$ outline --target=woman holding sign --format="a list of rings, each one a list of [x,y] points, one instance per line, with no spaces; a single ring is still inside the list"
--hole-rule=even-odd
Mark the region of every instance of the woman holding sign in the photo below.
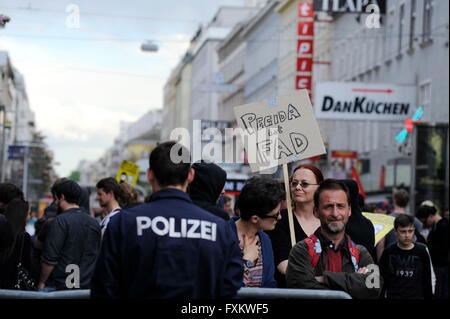
[[[291,194],[294,219],[293,217],[295,237],[295,242],[298,242],[312,235],[320,225],[320,221],[314,216],[313,211],[314,206],[313,197],[318,185],[324,180],[323,175],[319,169],[312,165],[300,165],[294,169],[294,171],[289,180],[289,184]],[[285,277],[288,261],[289,254],[292,247],[287,210],[282,210],[281,215],[282,219],[278,223],[273,231],[267,231],[272,241],[276,270],[275,278],[278,283],[278,287],[282,288],[286,287],[286,281]]]

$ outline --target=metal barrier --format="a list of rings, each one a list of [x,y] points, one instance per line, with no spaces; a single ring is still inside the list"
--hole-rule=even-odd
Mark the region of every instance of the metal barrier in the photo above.
[[[271,299],[352,299],[350,295],[342,291],[326,290],[302,289],[274,288],[256,288],[244,287],[239,290],[237,294],[239,298]]]
[[[84,290],[69,290],[48,292],[32,291],[10,290],[4,290],[0,289],[0,299],[90,299],[90,289]]]
[[[243,287],[237,292],[237,297],[244,299],[248,298],[257,299],[353,299],[346,293],[341,291],[325,290],[294,289],[276,288],[255,288]],[[30,291],[10,290],[0,290],[0,299],[90,299],[90,290],[69,290],[49,292]]]

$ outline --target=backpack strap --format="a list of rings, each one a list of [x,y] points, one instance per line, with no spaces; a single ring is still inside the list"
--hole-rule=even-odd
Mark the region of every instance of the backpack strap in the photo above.
[[[308,253],[310,257],[311,266],[315,269],[319,261],[320,257],[322,251],[320,241],[317,236],[314,235],[314,234],[304,240],[308,247]]]
[[[354,266],[355,272],[357,272],[359,268],[359,264],[360,258],[359,250],[356,244],[351,240],[350,236],[347,235],[347,242],[349,251],[351,256],[351,260]]]

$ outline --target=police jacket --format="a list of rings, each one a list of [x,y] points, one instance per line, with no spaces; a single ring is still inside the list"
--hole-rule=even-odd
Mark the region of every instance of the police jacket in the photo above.
[[[100,254],[92,281],[91,298],[190,298],[228,298],[234,296],[241,285],[243,273],[242,258],[236,237],[228,223],[193,204],[188,195],[178,189],[166,188],[153,194],[147,203],[124,210],[112,218],[104,235]]]

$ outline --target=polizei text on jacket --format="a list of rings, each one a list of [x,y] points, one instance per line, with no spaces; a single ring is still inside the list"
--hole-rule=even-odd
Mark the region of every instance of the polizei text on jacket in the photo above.
[[[143,236],[143,231],[148,230],[159,236],[168,236],[172,238],[195,238],[216,241],[217,224],[213,222],[203,220],[191,219],[183,219],[179,220],[172,217],[168,219],[161,216],[157,216],[152,219],[145,216],[136,216],[137,232],[137,236]]]

